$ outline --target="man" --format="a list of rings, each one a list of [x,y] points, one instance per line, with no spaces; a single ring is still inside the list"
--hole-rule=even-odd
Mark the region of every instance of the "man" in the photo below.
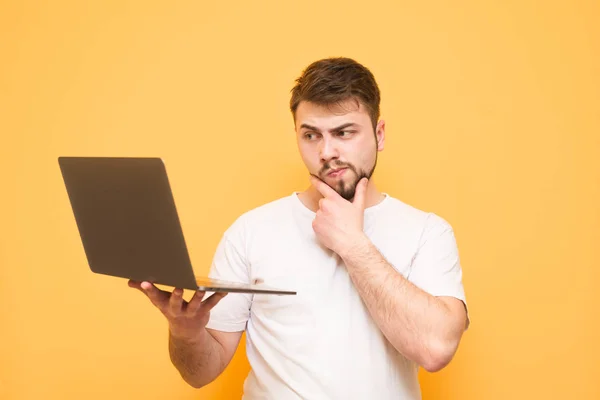
[[[247,212],[238,218],[224,234],[215,254],[209,276],[220,279],[248,283],[263,282],[269,286],[297,290],[296,296],[237,294],[215,294],[203,300],[204,293],[197,292],[189,302],[182,300],[182,290],[161,291],[151,284],[131,282],[131,286],[142,290],[165,315],[169,324],[169,349],[172,361],[187,383],[195,387],[207,385],[223,372],[237,349],[242,333],[246,332],[247,354],[251,370],[244,384],[244,399],[419,399],[418,366],[436,372],[447,365],[453,357],[468,323],[460,262],[452,227],[435,214],[418,210],[378,190],[371,178],[376,166],[377,152],[384,150],[385,122],[379,119],[380,93],[374,78],[367,68],[348,58],[329,58],[312,63],[303,73],[292,90],[291,105],[300,155],[310,174],[310,187]]]

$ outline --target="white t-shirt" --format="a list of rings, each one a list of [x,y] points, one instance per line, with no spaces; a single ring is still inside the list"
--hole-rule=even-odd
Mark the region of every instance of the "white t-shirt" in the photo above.
[[[227,230],[218,246],[211,268],[210,277],[249,284],[261,280],[268,286],[298,291],[296,295],[259,295],[230,293],[212,310],[208,328],[229,332],[246,330],[246,351],[251,370],[244,384],[244,400],[345,399],[411,400],[421,398],[418,376],[418,366],[398,353],[381,333],[358,294],[340,258],[317,241],[311,224],[315,216],[294,193],[242,214]],[[382,202],[365,210],[364,231],[388,262],[407,279],[432,295],[456,297],[466,303],[456,242],[451,226],[439,216],[416,209],[386,194]]]

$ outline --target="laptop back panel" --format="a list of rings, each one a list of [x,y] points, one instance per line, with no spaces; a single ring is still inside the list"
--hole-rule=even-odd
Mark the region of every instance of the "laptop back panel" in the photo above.
[[[132,279],[139,281],[145,280],[159,284],[195,290],[197,286],[164,164],[160,158],[71,157],[59,157],[59,164],[90,269],[96,273]]]

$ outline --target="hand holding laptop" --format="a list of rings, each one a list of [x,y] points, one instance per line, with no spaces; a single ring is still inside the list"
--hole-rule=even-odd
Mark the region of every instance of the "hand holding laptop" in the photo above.
[[[210,315],[210,311],[221,299],[227,295],[227,292],[219,292],[214,294],[203,300],[205,292],[201,291],[195,291],[193,296],[189,302],[183,299],[183,289],[178,288],[174,289],[172,293],[159,289],[151,283],[147,282],[140,282],[129,280],[128,286],[137,289],[146,295],[150,300],[162,313],[166,318],[169,324],[169,328],[172,335],[183,340],[194,340],[204,329],[208,323]]]

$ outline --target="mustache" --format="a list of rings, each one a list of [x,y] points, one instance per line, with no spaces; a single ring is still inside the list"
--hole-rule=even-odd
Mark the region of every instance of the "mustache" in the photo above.
[[[319,172],[320,176],[328,172],[329,170],[334,169],[346,168],[350,169],[355,172],[357,172],[356,171],[353,165],[349,163],[342,162],[342,161],[335,160],[330,162],[325,163]]]

